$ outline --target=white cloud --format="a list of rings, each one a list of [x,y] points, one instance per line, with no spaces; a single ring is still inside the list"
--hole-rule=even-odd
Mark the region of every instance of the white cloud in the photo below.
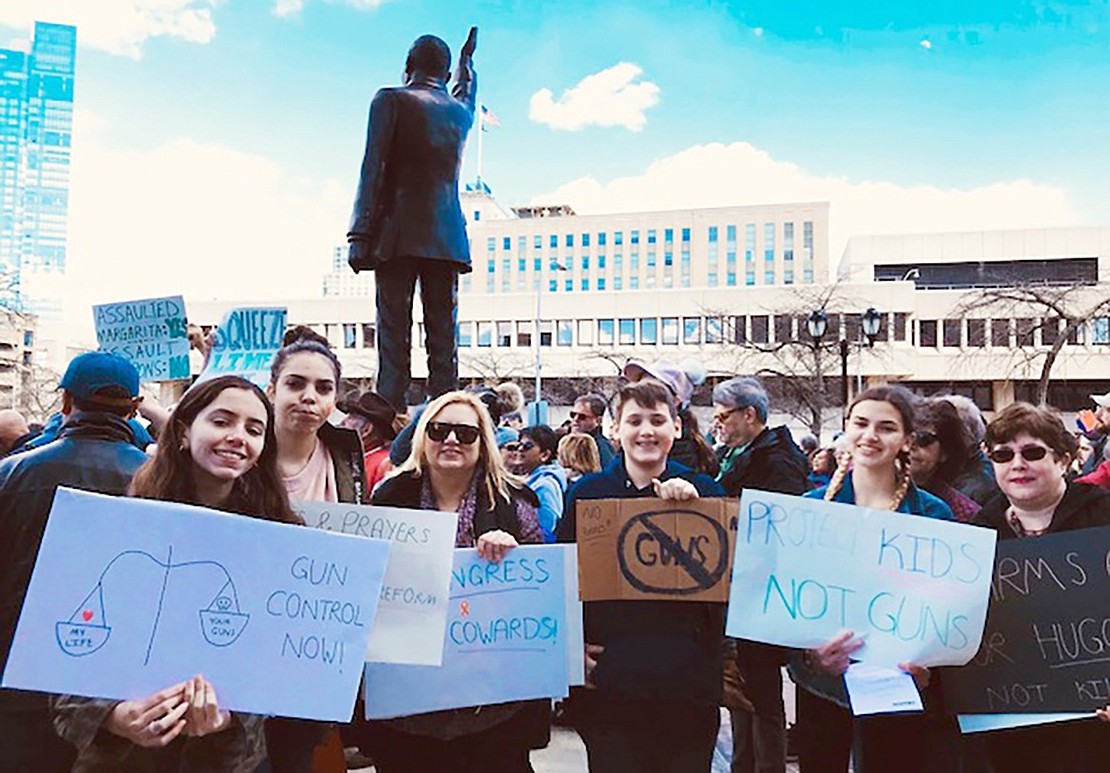
[[[282,18],[296,15],[303,9],[306,0],[274,0],[273,13]],[[367,10],[374,9],[385,3],[388,0],[325,0],[330,4],[345,5],[360,10]]]
[[[139,59],[142,52],[142,44],[150,38],[163,36],[179,38],[192,43],[205,44],[214,38],[216,30],[211,11],[224,0],[3,0],[0,4],[0,24],[30,31],[35,20],[45,20],[78,26],[78,45],[105,51],[109,53]]]
[[[543,88],[531,95],[529,116],[532,121],[557,129],[578,130],[591,125],[607,127],[621,126],[632,131],[641,131],[646,124],[645,111],[659,103],[660,88],[651,81],[632,82],[642,75],[642,69],[634,64],[622,62],[614,66],[587,76],[555,100],[551,89]]]
[[[695,146],[652,163],[643,174],[601,182],[589,176],[572,180],[551,192],[533,198],[533,204],[567,203],[582,214],[819,201],[830,201],[830,264],[837,265],[848,237],[855,235],[953,231],[1078,225],[1080,218],[1063,189],[1024,179],[1001,181],[969,189],[943,188],[930,185],[904,186],[882,181],[852,181],[845,178],[811,174],[793,163],[779,161],[748,143],[739,142],[726,145],[718,143]]]
[[[280,17],[286,17],[298,14],[303,8],[304,0],[275,0],[273,10],[274,14]]]
[[[147,151],[118,150],[100,145],[94,132],[87,131],[88,114],[77,114],[85,139],[73,152],[67,277],[67,317],[85,325],[91,303],[181,293],[189,300],[310,298],[321,286],[323,274],[330,269],[331,249],[344,241],[355,181],[346,186],[334,181],[318,182],[295,179],[272,160],[232,148],[179,137]]]

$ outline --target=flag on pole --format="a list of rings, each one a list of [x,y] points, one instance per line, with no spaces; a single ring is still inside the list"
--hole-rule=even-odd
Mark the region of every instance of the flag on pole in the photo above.
[[[500,121],[498,117],[483,104],[481,107],[481,116],[480,118],[483,131],[488,131],[487,127],[495,128],[500,126]]]

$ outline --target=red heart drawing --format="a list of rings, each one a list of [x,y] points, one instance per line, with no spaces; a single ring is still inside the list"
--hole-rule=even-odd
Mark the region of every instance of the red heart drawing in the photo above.
[[[85,622],[90,621],[94,615],[94,611],[86,609],[82,611],[82,617]]]

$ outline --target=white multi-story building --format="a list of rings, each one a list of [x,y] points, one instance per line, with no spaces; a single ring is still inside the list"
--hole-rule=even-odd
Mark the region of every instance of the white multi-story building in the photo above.
[[[530,207],[507,212],[485,193],[469,192],[462,197],[469,224],[473,271],[460,279],[458,340],[461,375],[465,380],[515,378],[528,388],[535,375],[538,351],[546,391],[555,379],[579,379],[584,386],[617,376],[626,359],[700,359],[712,377],[752,372],[807,377],[817,368],[835,378],[845,364],[857,388],[870,381],[897,380],[927,392],[945,389],[967,393],[988,410],[1031,395],[1045,356],[1062,334],[1049,401],[1066,409],[1086,405],[1089,393],[1110,391],[1110,309],[1069,328],[1047,307],[996,304],[971,308],[969,288],[1039,281],[1049,287],[1069,288],[1069,314],[1082,313],[1110,295],[1103,279],[1110,264],[1110,228],[1080,228],[852,238],[840,262],[836,279],[830,281],[827,202],[603,215],[576,215],[568,207]],[[346,248],[338,247],[323,297],[288,300],[290,324],[311,324],[335,344],[350,378],[371,379],[377,366],[372,274],[353,275],[346,266]],[[426,376],[421,310],[414,307],[414,379]],[[808,336],[805,320],[816,309],[828,312],[829,326],[820,348]],[[870,307],[879,311],[882,324],[872,347],[862,339],[860,314]],[[230,303],[190,304],[191,319],[213,325]],[[848,339],[847,362],[842,364],[836,343]]]

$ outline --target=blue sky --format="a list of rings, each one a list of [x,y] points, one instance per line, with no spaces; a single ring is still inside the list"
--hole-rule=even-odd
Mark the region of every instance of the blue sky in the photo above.
[[[277,297],[315,293],[334,246],[342,241],[361,155],[367,106],[376,87],[398,84],[408,44],[420,33],[438,33],[456,50],[471,23],[481,28],[476,59],[481,101],[498,115],[502,125],[485,135],[485,177],[502,203],[566,202],[583,212],[825,199],[833,202],[833,259],[851,233],[1087,224],[1109,226],[1110,11],[1106,2],[833,2],[808,4],[696,2],[493,2],[489,0],[8,0],[0,5],[0,42],[28,35],[33,18],[77,24],[79,45],[70,269],[88,292],[97,278],[151,258],[182,266],[182,272],[129,271],[108,290],[115,298],[180,290],[193,297]],[[474,178],[475,139],[472,135],[463,178]],[[214,275],[227,289],[212,290]]]

